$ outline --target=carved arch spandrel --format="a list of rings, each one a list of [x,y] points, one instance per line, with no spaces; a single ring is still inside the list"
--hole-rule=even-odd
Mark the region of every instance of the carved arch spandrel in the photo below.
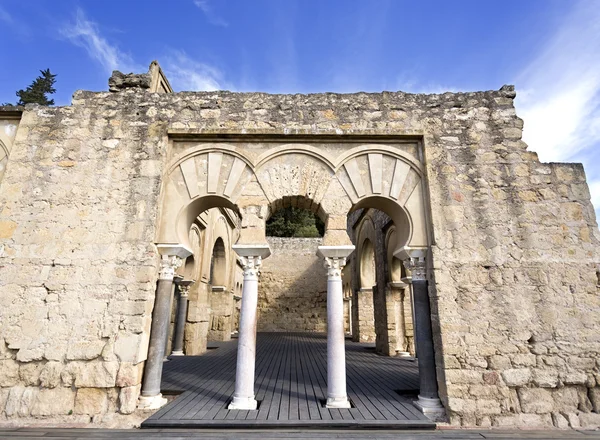
[[[158,242],[186,242],[190,223],[196,210],[218,206],[242,210],[248,206],[277,208],[276,204],[287,197],[299,200],[303,207],[318,213],[323,219],[334,216],[335,229],[342,229],[341,220],[349,210],[359,207],[373,207],[388,213],[405,237],[405,245],[419,247],[428,245],[424,196],[424,168],[416,157],[390,146],[365,144],[348,150],[334,160],[326,152],[315,146],[300,144],[278,146],[254,158],[232,145],[217,143],[204,143],[182,152],[173,161],[163,187],[163,200]]]
[[[392,219],[398,230],[402,242],[397,246],[427,247],[428,241],[423,184],[424,186],[424,170],[422,164],[411,155],[402,151],[376,145],[363,145],[352,150],[345,154],[338,164],[336,170],[336,177],[348,195],[354,207],[368,207],[378,209],[388,214]]]
[[[290,149],[276,153],[269,157],[265,156],[256,170],[257,178],[273,211],[280,209],[281,200],[292,199],[291,206],[296,206],[297,200],[301,200],[302,207],[323,215],[328,215],[321,210],[321,204],[326,194],[334,175],[333,169],[330,163],[318,156],[311,150],[309,155],[306,151],[299,151]]]
[[[168,175],[164,183],[160,226],[157,241],[162,242],[177,242],[186,244],[188,240],[187,232],[191,223],[201,210],[209,209],[215,207],[224,207],[236,210],[241,194],[255,191],[257,199],[265,199],[261,189],[256,190],[257,185],[253,170],[252,163],[244,156],[231,147],[221,149],[213,146],[202,149],[196,148],[185,152],[178,157],[168,169]]]

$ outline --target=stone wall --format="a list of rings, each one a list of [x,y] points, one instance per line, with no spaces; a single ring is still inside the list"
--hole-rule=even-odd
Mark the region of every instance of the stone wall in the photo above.
[[[155,241],[161,201],[161,181],[171,154],[168,130],[185,130],[189,133],[226,133],[269,132],[286,137],[295,133],[311,135],[315,145],[323,134],[343,145],[347,135],[394,135],[415,139],[427,176],[431,226],[430,291],[440,394],[453,424],[508,426],[600,426],[600,350],[600,291],[597,276],[599,233],[582,166],[574,164],[542,164],[521,140],[523,122],[516,116],[511,86],[498,91],[417,95],[403,93],[286,95],[218,92],[159,94],[139,89],[108,93],[75,92],[72,106],[47,108],[25,107],[0,188],[0,413],[4,418],[66,416],[90,420],[93,414],[134,411],[147,344],[158,269]]]
[[[273,255],[263,261],[260,278],[258,308],[258,331],[302,331],[325,332],[327,321],[327,277],[322,261],[316,254],[317,248],[321,242],[321,238],[291,238],[267,237]]]

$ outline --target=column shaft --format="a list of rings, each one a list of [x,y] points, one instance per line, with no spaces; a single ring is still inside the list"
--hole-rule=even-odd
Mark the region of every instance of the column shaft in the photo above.
[[[431,321],[430,305],[428,291],[428,282],[425,280],[412,280],[415,309],[415,316],[416,320],[415,337],[417,345],[419,367],[420,389],[419,395],[425,398],[434,399],[438,399],[438,391],[433,341]]]
[[[148,356],[145,367],[145,371],[141,394],[144,396],[154,396],[160,394],[160,387],[166,336],[168,328],[170,299],[172,288],[172,280],[159,280],[157,288],[150,337]]]
[[[345,263],[345,259],[339,259],[327,258],[326,263],[328,270],[327,299],[327,316],[328,320],[327,329],[327,407],[332,408],[350,408],[350,404],[347,396],[346,383],[345,345],[344,322],[344,312],[343,291],[341,275],[341,269]]]
[[[173,339],[173,349],[171,355],[174,356],[180,356],[184,354],[183,352],[184,334],[187,317],[189,284],[185,285],[181,282],[179,288],[179,295],[177,317],[174,336]]]
[[[233,398],[228,409],[256,410],[257,406],[254,391],[256,347],[256,327],[258,292],[258,270],[262,257],[244,257],[244,276],[242,293],[236,369],[236,380]]]
[[[433,420],[440,420],[444,413],[444,409],[438,396],[438,389],[431,319],[430,303],[428,290],[427,269],[425,257],[425,250],[407,250],[400,251],[405,254],[404,264],[411,273],[411,280],[414,304],[414,332],[417,350],[419,369],[420,388],[418,401],[414,403],[426,416]]]

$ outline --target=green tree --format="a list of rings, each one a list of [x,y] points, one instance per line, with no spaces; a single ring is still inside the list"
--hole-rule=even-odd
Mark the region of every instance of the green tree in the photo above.
[[[324,231],[324,225],[320,218],[311,212],[307,210],[299,208],[290,207],[279,210],[271,216],[266,225],[266,230],[267,236],[282,237],[319,237],[323,235]]]
[[[41,76],[39,76],[24,90],[20,90],[15,94],[20,98],[16,105],[24,105],[30,103],[35,103],[46,106],[54,105],[54,99],[48,99],[47,95],[56,93],[55,87],[53,87],[56,80],[56,75],[51,73],[49,68],[45,70],[40,70]]]

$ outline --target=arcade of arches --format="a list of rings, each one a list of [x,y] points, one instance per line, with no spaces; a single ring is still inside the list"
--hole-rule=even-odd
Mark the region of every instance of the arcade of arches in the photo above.
[[[227,340],[237,333],[239,352],[231,408],[253,408],[255,331],[296,330],[328,333],[326,387],[329,406],[347,407],[344,337],[374,345],[379,355],[418,358],[420,386],[418,406],[434,418],[444,410],[450,424],[463,426],[600,427],[600,282],[598,273],[600,235],[583,167],[579,164],[542,163],[521,139],[523,121],[516,115],[512,85],[493,91],[425,95],[396,92],[343,94],[279,95],[217,91],[174,93],[156,62],[147,74],[115,75],[107,92],[76,91],[71,105],[51,107],[0,107],[0,423],[21,418],[44,419],[39,423],[83,423],[116,417],[120,426],[131,426],[139,408],[161,406],[161,372],[165,355],[200,355],[211,341]],[[264,224],[274,212],[289,206],[310,210],[325,222],[325,230],[321,239],[266,237]]]
[[[161,321],[161,292],[165,292],[165,314],[172,316],[173,338],[174,353],[196,354],[205,350],[207,340],[228,340],[232,332],[240,332],[235,392],[230,409],[255,409],[254,374],[256,328],[261,326],[258,311],[268,315],[273,305],[259,305],[259,270],[269,256],[279,265],[297,266],[287,246],[278,246],[286,255],[273,256],[265,230],[266,219],[279,209],[292,206],[312,211],[325,222],[325,233],[313,259],[321,260],[327,269],[318,270],[313,264],[306,269],[310,280],[323,280],[303,288],[310,295],[325,295],[325,311],[313,328],[326,329],[328,334],[328,407],[349,407],[345,382],[344,337],[349,332],[356,341],[375,342],[378,353],[390,356],[415,356],[413,316],[420,316],[422,331],[417,333],[430,340],[419,354],[421,369],[421,392],[418,405],[429,413],[441,415],[444,410],[438,398],[429,308],[419,315],[413,312],[413,294],[428,295],[425,276],[428,247],[428,226],[426,220],[426,188],[418,152],[421,143],[408,139],[392,143],[358,143],[350,150],[345,143],[314,143],[271,140],[240,144],[199,139],[172,142],[173,158],[165,184],[158,245],[169,273],[181,272],[181,279],[191,283],[180,296],[176,314],[167,305],[170,292],[169,276],[161,278],[152,321]],[[160,406],[165,402],[158,391],[164,353],[165,328],[153,324],[150,342],[150,354],[145,373],[140,406],[147,408]],[[318,302],[308,298],[303,309],[319,319]],[[419,273],[419,289],[411,289],[412,277],[403,264]],[[325,292],[317,287],[326,280]],[[303,315],[303,310],[294,310],[293,315]],[[287,330],[308,330],[301,327]],[[184,323],[176,322],[180,315]]]

